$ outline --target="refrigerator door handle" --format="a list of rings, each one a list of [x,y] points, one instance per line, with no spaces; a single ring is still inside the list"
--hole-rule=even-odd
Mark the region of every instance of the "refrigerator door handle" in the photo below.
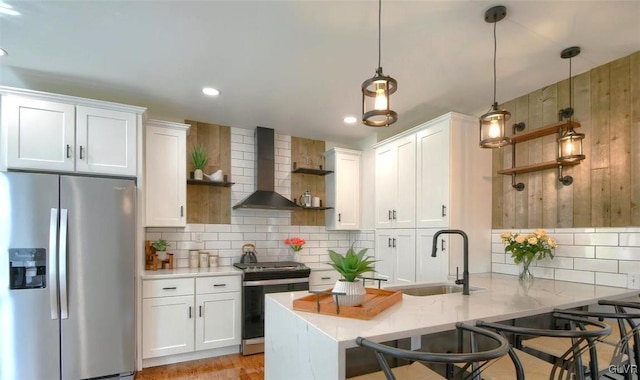
[[[58,277],[57,268],[57,232],[58,212],[58,208],[51,208],[50,213],[49,249],[49,280],[51,316],[52,320],[58,319],[58,305],[57,296],[58,288],[57,275]]]
[[[60,274],[60,299],[61,319],[68,319],[68,304],[67,281],[67,229],[68,209],[61,209],[59,242],[60,250],[60,266],[59,270]]]

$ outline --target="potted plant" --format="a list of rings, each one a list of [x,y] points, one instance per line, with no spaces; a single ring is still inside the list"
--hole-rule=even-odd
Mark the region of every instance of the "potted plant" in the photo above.
[[[158,256],[158,259],[163,260],[167,259],[166,258],[166,250],[169,245],[167,241],[163,239],[158,239],[151,244],[151,246],[155,249]]]
[[[341,274],[344,278],[337,281],[333,289],[333,292],[347,293],[343,296],[338,296],[339,303],[343,306],[355,306],[361,304],[367,292],[358,277],[365,272],[375,272],[374,267],[371,265],[376,261],[370,256],[365,256],[368,249],[365,248],[356,253],[351,245],[344,256],[330,249],[329,254],[333,268]]]
[[[203,174],[202,170],[208,162],[207,150],[204,144],[198,144],[193,146],[191,153],[191,157],[192,163],[195,168],[194,175],[194,179],[199,180],[203,180]]]

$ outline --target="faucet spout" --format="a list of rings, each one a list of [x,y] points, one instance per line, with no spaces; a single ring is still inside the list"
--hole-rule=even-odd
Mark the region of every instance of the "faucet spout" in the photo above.
[[[468,269],[469,265],[468,250],[468,236],[464,231],[456,229],[446,229],[444,230],[440,230],[435,233],[433,237],[432,253],[431,257],[436,257],[437,247],[437,241],[438,237],[442,234],[457,234],[462,236],[463,240],[463,258],[464,262],[463,271],[463,280],[456,280],[456,284],[463,284],[463,295],[469,295],[469,273]]]

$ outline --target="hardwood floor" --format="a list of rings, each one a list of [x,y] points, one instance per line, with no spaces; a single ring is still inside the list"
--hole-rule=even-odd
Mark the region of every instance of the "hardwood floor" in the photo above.
[[[156,367],[146,368],[136,374],[135,380],[193,380],[264,380],[264,354],[258,354],[247,356],[243,356],[238,354],[224,356]]]

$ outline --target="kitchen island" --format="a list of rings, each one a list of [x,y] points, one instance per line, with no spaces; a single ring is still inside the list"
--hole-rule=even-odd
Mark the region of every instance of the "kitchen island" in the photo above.
[[[294,379],[307,379],[340,380],[345,379],[346,361],[346,350],[356,346],[355,339],[360,336],[376,342],[382,342],[425,335],[454,329],[456,322],[473,323],[477,320],[494,322],[546,313],[556,308],[568,308],[594,304],[601,299],[617,299],[638,296],[638,290],[541,279],[537,279],[527,288],[520,285],[516,276],[496,274],[476,274],[471,276],[471,286],[485,289],[474,290],[468,297],[459,293],[420,297],[403,295],[403,300],[389,308],[370,320],[353,319],[292,310],[292,300],[305,296],[307,292],[278,293],[266,295],[265,308],[265,380]]]

